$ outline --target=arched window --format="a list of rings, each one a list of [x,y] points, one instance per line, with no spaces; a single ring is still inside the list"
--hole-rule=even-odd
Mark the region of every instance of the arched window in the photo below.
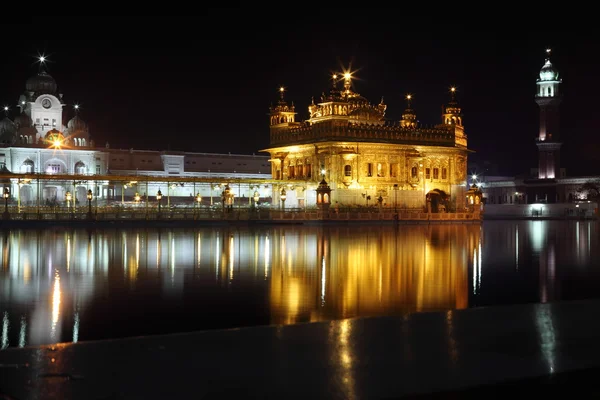
[[[411,168],[411,177],[413,178],[417,178],[417,168],[416,166]]]
[[[352,169],[351,165],[345,165],[344,168],[344,176],[349,177],[352,175]]]
[[[34,164],[32,160],[28,159],[22,163],[20,170],[21,173],[33,173],[34,171]]]
[[[83,162],[79,161],[75,164],[74,171],[74,173],[77,174],[85,174],[87,171],[86,165]]]

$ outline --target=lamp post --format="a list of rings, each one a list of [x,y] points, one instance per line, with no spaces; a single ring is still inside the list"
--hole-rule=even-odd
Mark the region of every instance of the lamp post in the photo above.
[[[200,203],[201,205],[202,198],[200,194],[201,193],[197,193],[195,197],[195,200],[197,204],[199,210],[200,207]]]
[[[255,209],[257,209],[257,204],[260,198],[260,193],[257,191],[255,191],[253,195],[254,205]]]
[[[161,206],[162,194],[161,190],[159,189],[156,195],[156,197],[158,204],[158,212],[160,215],[161,210]]]
[[[287,197],[286,193],[285,188],[282,188],[280,196],[282,204],[282,209],[284,212],[285,208],[285,201]]]
[[[5,202],[5,209],[3,215],[4,219],[9,219],[10,215],[8,211],[8,200],[10,196],[10,192],[8,187],[5,187],[4,190],[3,195]]]
[[[65,194],[65,199],[67,203],[67,208],[70,209],[70,203],[72,199],[72,196],[69,190]]]
[[[231,199],[231,190],[228,184],[227,184],[224,189],[223,193],[222,194],[222,200],[224,211],[226,206],[227,204],[227,209],[229,212],[229,207]]]
[[[141,200],[141,197],[138,192],[136,192],[134,198],[134,199],[137,205],[138,203],[139,205],[139,201]]]
[[[396,214],[397,210],[397,195],[399,188],[398,184],[394,184],[393,188],[394,190],[394,211]]]
[[[91,189],[88,189],[87,193],[88,205],[88,218],[91,219],[92,217],[92,202],[93,194]]]

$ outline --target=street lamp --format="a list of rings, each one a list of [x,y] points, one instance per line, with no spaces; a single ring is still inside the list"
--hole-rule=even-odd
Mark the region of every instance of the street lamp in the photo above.
[[[90,188],[87,192],[88,206],[88,215],[90,219],[92,215],[92,200],[93,194]]]
[[[201,193],[197,193],[195,197],[195,199],[198,205],[199,208],[200,206],[200,204],[202,200],[202,198],[200,194]]]
[[[5,202],[4,219],[8,219],[9,218],[8,205],[8,200],[10,196],[10,192],[8,187],[5,187],[4,190],[3,195]]]
[[[156,198],[158,202],[158,213],[162,212],[161,211],[161,205],[162,193],[160,189],[159,189],[156,195]]]
[[[286,193],[285,188],[282,188],[280,196],[282,203],[282,210],[285,210],[285,201],[287,197]]]
[[[256,209],[257,205],[257,204],[260,198],[260,193],[257,191],[255,191],[253,195],[254,205]]]
[[[134,198],[134,199],[137,205],[137,203],[140,203],[138,202],[142,199],[141,198],[138,192],[136,192]]]
[[[230,208],[231,196],[231,190],[228,184],[227,184],[224,189],[223,193],[222,194],[222,200],[224,210],[226,205],[227,205],[227,208],[228,212]]]
[[[67,207],[70,208],[70,203],[72,199],[72,195],[71,195],[70,191],[67,191],[65,194],[65,198],[67,203]]]

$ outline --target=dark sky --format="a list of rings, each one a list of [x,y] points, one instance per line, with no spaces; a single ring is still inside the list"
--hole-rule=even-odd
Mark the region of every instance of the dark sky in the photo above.
[[[31,25],[4,25],[9,30],[23,33],[3,46],[4,56],[0,66],[0,101],[13,106],[24,89],[26,79],[36,72],[35,56],[42,52],[49,57],[48,71],[56,80],[68,104],[79,103],[97,145],[102,146],[108,141],[111,147],[251,154],[268,147],[268,106],[277,101],[279,85],[287,87],[286,99],[295,103],[300,121],[306,119],[311,96],[318,100],[321,93],[328,88],[331,74],[349,66],[356,72],[355,90],[377,104],[383,96],[388,105],[387,118],[398,121],[405,106],[404,94],[413,93],[413,106],[422,124],[440,123],[441,105],[449,99],[448,90],[453,84],[457,87],[470,148],[477,152],[470,159],[496,162],[502,174],[522,174],[538,164],[535,140],[538,128],[538,109],[534,100],[536,79],[544,61],[546,46],[553,49],[552,61],[562,76],[564,100],[561,109],[562,161],[569,175],[600,173],[597,157],[600,151],[599,68],[595,39],[591,35],[522,33],[517,39],[484,32],[430,34],[401,29],[400,25],[384,24],[361,30],[327,20],[316,23],[303,19],[283,24],[250,20],[242,12],[207,11],[206,17],[153,18],[147,17],[92,20],[86,26],[65,28],[57,35],[44,34],[36,28],[46,17],[34,17]]]

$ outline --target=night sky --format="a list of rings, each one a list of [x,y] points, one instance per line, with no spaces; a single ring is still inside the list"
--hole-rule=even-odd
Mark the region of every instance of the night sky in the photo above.
[[[268,147],[268,106],[278,100],[278,86],[287,87],[286,100],[295,102],[299,120],[305,120],[312,95],[318,101],[322,92],[329,88],[331,73],[350,67],[356,73],[355,90],[377,104],[383,96],[388,105],[387,118],[398,121],[406,104],[403,96],[411,92],[419,121],[424,124],[439,124],[442,104],[449,99],[449,87],[456,85],[470,148],[476,152],[469,160],[497,163],[500,175],[524,174],[537,165],[537,149],[534,141],[538,128],[538,109],[534,100],[536,78],[544,62],[546,46],[553,48],[552,61],[560,73],[564,97],[561,109],[562,165],[569,175],[600,174],[597,156],[600,150],[599,71],[595,40],[587,36],[570,34],[523,34],[518,40],[488,33],[453,34],[450,39],[438,33],[430,35],[401,30],[397,25],[369,30],[343,29],[328,22],[313,24],[302,19],[284,24],[259,27],[236,11],[208,12],[205,17],[183,18],[104,19],[97,27],[65,30],[55,35],[43,35],[36,29],[45,17],[34,17],[32,25],[18,25],[23,35],[3,46],[4,56],[0,66],[0,101],[15,109],[18,97],[24,90],[26,80],[37,71],[36,56],[43,53],[49,58],[48,71],[56,80],[67,104],[77,103],[97,145],[124,148],[251,154]],[[214,30],[212,22],[220,22],[222,28]]]

